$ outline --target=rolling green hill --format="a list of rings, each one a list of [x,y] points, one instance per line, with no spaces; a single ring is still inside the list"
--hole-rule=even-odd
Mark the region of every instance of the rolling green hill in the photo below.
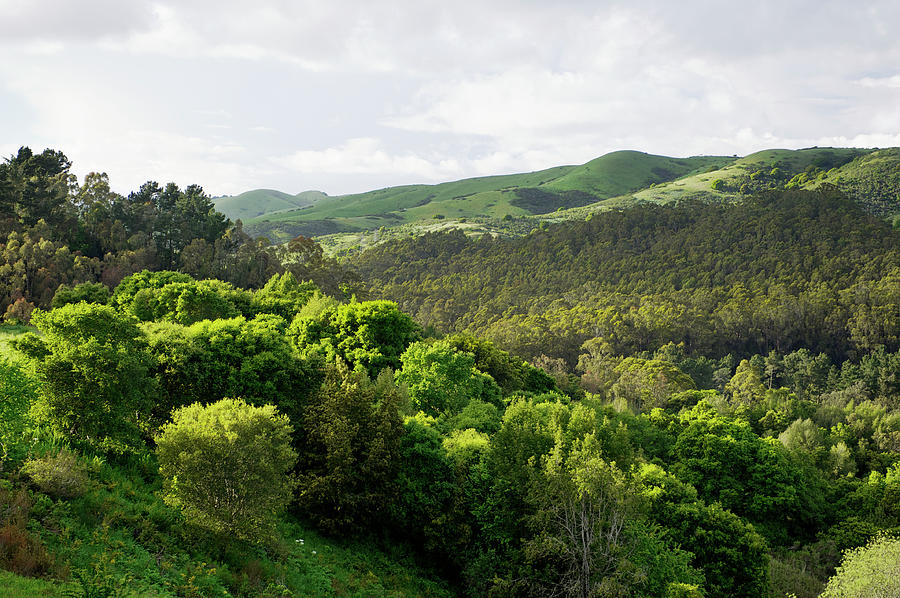
[[[245,220],[276,212],[306,207],[328,196],[320,191],[306,191],[293,195],[270,189],[258,189],[245,192],[235,196],[225,196],[214,198],[215,208],[233,220]]]
[[[560,209],[586,205],[711,168],[720,168],[734,159],[726,157],[697,157],[678,159],[632,151],[621,151],[608,154],[579,166],[562,166],[529,173],[474,178],[434,185],[414,185],[388,188],[359,194],[323,198],[312,206],[264,214],[244,222],[246,230],[252,234],[269,236],[273,241],[284,241],[298,234],[311,235],[369,231],[437,220],[450,219],[527,217]]]
[[[868,212],[880,216],[892,216],[900,212],[900,148],[886,148],[862,155],[839,167],[828,169],[820,167],[809,173],[801,184],[805,188],[817,188],[824,184],[834,185],[847,195],[863,205]]]
[[[290,208],[284,204],[301,197],[258,191],[231,198],[241,208],[246,229],[250,234],[266,236],[278,244],[301,234],[316,237],[330,253],[375,245],[388,239],[457,228],[471,235],[521,236],[545,222],[583,218],[590,213],[645,203],[668,203],[688,198],[730,202],[761,191],[791,188],[814,189],[824,184],[834,185],[863,205],[868,212],[885,218],[900,212],[900,149],[812,148],[798,150],[768,149],[742,157],[703,156],[674,158],[633,151],[615,151],[578,166],[561,166],[535,172],[474,178],[432,185],[408,185],[343,196],[318,195]]]

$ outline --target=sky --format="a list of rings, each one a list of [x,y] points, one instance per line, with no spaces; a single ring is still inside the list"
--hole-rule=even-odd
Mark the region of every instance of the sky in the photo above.
[[[583,163],[613,150],[630,149],[671,156],[747,154],[761,149],[821,146],[900,147],[900,3],[895,0],[794,0],[739,2],[724,0],[539,1],[323,0],[158,0],[0,0],[0,157],[9,157],[21,146],[63,150],[80,178],[91,171],[108,172],[113,189],[126,194],[149,180],[201,185],[211,195],[235,194],[255,188],[272,188],[292,193],[313,189],[336,195],[403,184],[429,183]]]

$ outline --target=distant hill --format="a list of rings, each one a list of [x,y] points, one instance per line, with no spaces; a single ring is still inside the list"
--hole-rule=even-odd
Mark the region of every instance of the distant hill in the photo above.
[[[268,214],[309,206],[318,201],[328,196],[324,193],[319,191],[306,191],[293,195],[270,189],[258,189],[245,192],[235,196],[226,196],[218,197],[213,200],[217,210],[223,213],[232,220],[247,220]]]
[[[870,213],[883,217],[897,214],[900,210],[900,148],[888,148],[877,150],[861,155],[839,167],[830,169],[820,168],[810,173],[801,184],[805,188],[816,188],[824,184],[834,185],[862,205]]]
[[[548,221],[582,219],[594,212],[646,203],[668,203],[684,199],[732,202],[761,191],[783,189],[814,189],[826,184],[835,186],[876,216],[885,217],[900,213],[900,148],[874,149],[812,147],[798,150],[776,149],[763,150],[744,157],[706,156],[675,158],[630,151],[616,151],[581,165],[560,166],[530,173],[480,177],[432,185],[408,185],[343,196],[330,196],[317,192],[292,196],[273,191],[258,190],[227,199],[234,214],[240,213],[248,233],[267,236],[274,242],[283,242],[297,235],[314,236],[331,252],[367,247],[391,238],[459,228],[472,235],[489,233],[504,236],[520,236]]]
[[[621,151],[605,155],[582,165],[557,167],[529,173],[472,178],[434,185],[413,185],[389,188],[358,194],[329,197],[316,202],[314,206],[267,213],[244,222],[246,230],[252,234],[269,236],[273,241],[284,241],[298,234],[315,235],[344,232],[359,232],[446,219],[454,220],[474,218],[521,218],[589,204],[711,168],[721,168],[735,158],[706,156],[678,159],[632,151]]]

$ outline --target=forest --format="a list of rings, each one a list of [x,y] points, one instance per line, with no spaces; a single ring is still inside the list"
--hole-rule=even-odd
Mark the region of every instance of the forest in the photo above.
[[[398,238],[337,261],[304,236],[279,246],[251,236],[219,213],[201,187],[149,182],[126,197],[112,192],[106,175],[91,173],[79,184],[64,153],[23,149],[0,166],[0,308],[6,321],[0,341],[0,588],[22,596],[468,596],[825,597],[900,595],[900,232],[831,187],[761,191],[737,202],[685,200],[666,205],[641,204],[535,230],[522,238],[467,237],[459,231]]]

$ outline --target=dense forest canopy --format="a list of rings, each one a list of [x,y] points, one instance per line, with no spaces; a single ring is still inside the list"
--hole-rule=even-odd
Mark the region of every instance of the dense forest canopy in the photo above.
[[[322,290],[333,293],[352,292],[353,277],[323,256],[321,250],[301,237],[284,246],[273,247],[264,239],[255,240],[243,232],[240,220],[234,223],[215,210],[211,199],[198,184],[182,189],[172,182],[162,186],[151,180],[126,197],[111,191],[107,174],[89,173],[80,184],[70,171],[71,163],[62,152],[48,149],[37,155],[25,146],[0,166],[0,312],[17,303],[14,311],[26,313],[34,307],[48,307],[60,285],[72,286],[87,282],[99,282],[113,288],[127,275],[144,270],[178,270],[200,278],[216,278],[244,288],[260,288],[275,274],[291,271],[301,280],[314,279]]]
[[[757,597],[867,596],[899,589],[890,571],[900,528],[900,235],[831,188],[760,193],[734,204],[688,201],[666,206],[644,205],[547,227],[520,239],[468,238],[458,231],[393,241],[339,264],[306,237],[278,247],[250,238],[215,210],[201,188],[147,183],[126,198],[110,191],[105,175],[90,174],[79,186],[63,153],[23,149],[0,167],[4,302],[7,326],[0,361],[0,570],[0,582],[25,595],[293,596],[370,595]]]

